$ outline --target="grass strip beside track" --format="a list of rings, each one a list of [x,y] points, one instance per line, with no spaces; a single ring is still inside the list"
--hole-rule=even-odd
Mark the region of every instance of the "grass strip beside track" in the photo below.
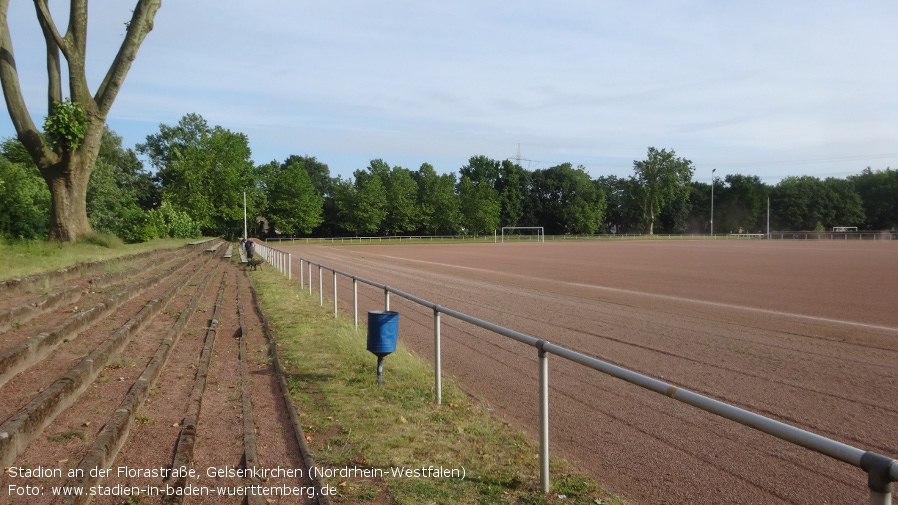
[[[452,380],[443,380],[443,405],[434,404],[432,368],[402,347],[401,338],[396,352],[385,359],[383,387],[376,386],[376,358],[366,350],[366,328],[355,330],[350,317],[334,318],[332,311],[318,305],[318,295],[311,296],[271,268],[249,273],[278,344],[283,367],[311,450],[320,468],[384,470],[382,476],[358,476],[323,478],[324,483],[338,488],[333,503],[515,503],[620,504],[625,503],[564,461],[551,460],[552,492],[545,497],[539,490],[538,450],[535,442],[489,412],[487,408],[461,391]],[[464,468],[465,478],[395,477],[392,469],[425,469],[431,467],[450,469]]]

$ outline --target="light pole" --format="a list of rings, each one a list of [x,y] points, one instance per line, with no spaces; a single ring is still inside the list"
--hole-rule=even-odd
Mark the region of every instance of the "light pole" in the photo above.
[[[247,219],[246,202],[246,194],[247,193],[243,192],[244,208],[244,233],[243,237],[244,239],[248,239]]]
[[[710,228],[711,234],[712,239],[714,237],[713,228],[713,223],[714,201],[714,173],[716,172],[716,168],[712,170],[712,178],[711,207],[711,211]]]

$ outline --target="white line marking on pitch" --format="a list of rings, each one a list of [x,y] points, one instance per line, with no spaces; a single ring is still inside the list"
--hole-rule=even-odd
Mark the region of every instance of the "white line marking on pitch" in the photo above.
[[[716,307],[754,312],[772,315],[790,317],[829,323],[833,323],[892,332],[898,332],[898,328],[843,320],[792,313],[760,308],[694,299],[611,287],[562,281],[544,278],[539,279],[554,283],[627,294],[667,300],[685,302]],[[381,257],[404,261],[408,261],[474,271],[505,275],[505,276],[532,279],[537,277],[502,272],[472,267],[385,255],[375,254]]]

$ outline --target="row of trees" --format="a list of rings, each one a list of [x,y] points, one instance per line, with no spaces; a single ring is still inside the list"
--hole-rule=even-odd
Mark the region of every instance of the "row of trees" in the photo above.
[[[328,166],[311,156],[292,156],[257,167],[252,161],[247,136],[208,123],[198,114],[187,114],[175,125],[165,125],[133,149],[125,149],[119,136],[106,128],[87,188],[87,212],[90,225],[97,231],[117,234],[127,241],[142,241],[158,236],[226,235],[232,238],[243,234],[244,200],[257,235],[263,232],[255,223],[267,222],[269,231],[289,235],[317,235],[484,234],[505,226],[543,226],[548,234],[635,233],[709,233],[711,218],[711,184],[693,181],[693,164],[670,150],[649,148],[645,160],[635,160],[631,177],[603,176],[593,180],[583,168],[566,163],[544,169],[528,170],[510,161],[474,156],[456,173],[440,173],[426,162],[415,171],[376,159],[349,178],[331,177]],[[773,228],[779,230],[811,230],[853,225],[863,229],[888,229],[898,226],[898,171],[874,171],[869,168],[849,178],[789,177],[769,186],[756,176],[732,174],[714,180],[714,222],[716,233],[766,230],[768,200]],[[29,154],[19,141],[8,138],[0,148],[0,235],[9,238],[47,237],[50,231],[51,194]],[[137,156],[142,153],[156,171],[151,175]]]
[[[887,168],[883,171],[874,171],[868,167],[858,174],[844,179],[834,178],[821,179],[809,176],[787,177],[775,185],[765,184],[759,177],[751,175],[731,174],[714,180],[714,233],[749,232],[767,231],[768,202],[771,228],[775,230],[793,230],[822,231],[837,226],[856,226],[861,230],[886,230],[898,227],[898,171]],[[693,181],[686,186],[687,198],[670,200],[661,210],[658,220],[660,230],[665,233],[710,233],[712,194],[711,184]],[[642,232],[645,228],[642,222],[643,203],[634,197],[639,190],[634,179],[611,177],[599,177],[599,184],[607,188],[608,213],[607,220],[610,228],[622,233]]]

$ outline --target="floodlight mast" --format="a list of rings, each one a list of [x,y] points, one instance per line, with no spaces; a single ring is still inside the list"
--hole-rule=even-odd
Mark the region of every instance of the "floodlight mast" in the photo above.
[[[716,168],[712,170],[712,177],[711,184],[712,188],[711,195],[711,206],[710,229],[710,233],[712,239],[714,236],[713,220],[714,208],[714,173],[716,172]]]

